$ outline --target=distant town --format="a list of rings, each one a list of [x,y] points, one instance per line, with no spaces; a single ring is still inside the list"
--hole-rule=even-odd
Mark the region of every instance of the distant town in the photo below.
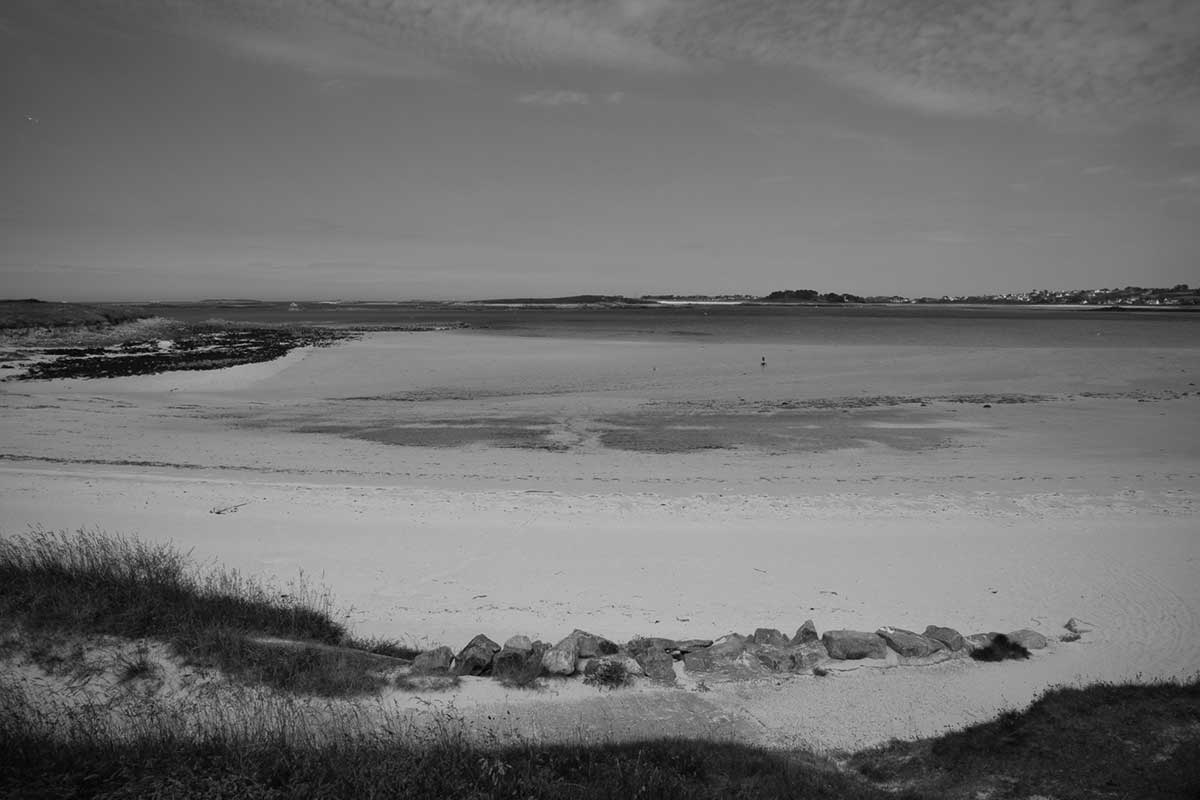
[[[811,289],[777,290],[765,296],[739,295],[644,295],[641,300],[659,302],[794,303],[828,304],[849,303],[922,304],[1052,305],[1141,306],[1200,306],[1200,287],[1192,289],[1186,284],[1178,284],[1169,288],[1135,287],[1065,290],[1035,290],[1021,293],[928,296],[911,298],[898,295],[870,296],[833,292],[822,293]]]

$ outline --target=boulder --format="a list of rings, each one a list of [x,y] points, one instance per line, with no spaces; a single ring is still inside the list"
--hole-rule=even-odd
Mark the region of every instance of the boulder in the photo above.
[[[641,653],[652,651],[656,651],[666,653],[670,653],[676,649],[676,642],[670,639],[659,637],[638,637],[629,641],[625,646],[624,650],[635,656]]]
[[[514,635],[504,642],[503,649],[529,652],[533,649],[533,642],[529,637],[522,635]]]
[[[524,685],[532,682],[543,671],[542,658],[548,646],[540,642],[531,644],[529,649],[517,649],[506,646],[494,655],[492,666],[492,676],[499,681]]]
[[[449,647],[440,646],[431,650],[422,652],[415,657],[410,668],[410,675],[432,675],[447,674],[450,669],[454,656]]]
[[[577,660],[572,652],[558,647],[553,647],[546,651],[542,658],[543,670],[551,675],[569,676],[575,672]]]
[[[759,645],[769,645],[779,647],[786,646],[789,642],[788,638],[778,629],[762,628],[758,628],[750,638],[750,641]]]
[[[713,640],[693,639],[675,641],[673,653],[678,654],[677,658],[681,658],[688,653],[697,650],[706,648],[712,646]]]
[[[804,622],[797,630],[791,641],[792,645],[800,645],[818,641],[819,637],[817,630],[813,621],[810,619]]]
[[[921,658],[929,656],[946,647],[940,641],[920,635],[908,630],[889,627],[882,627],[877,630],[877,634],[884,639],[889,647],[901,656],[913,658]]]
[[[500,645],[481,633],[474,637],[455,658],[455,673],[459,675],[485,675],[490,672],[494,655],[501,649]]]
[[[826,646],[819,640],[816,640],[788,647],[792,662],[790,672],[804,672],[829,660],[830,656]]]
[[[614,654],[618,652],[619,648],[615,643],[603,637],[576,629],[566,639],[576,639],[577,658],[593,658],[598,656]]]
[[[1047,646],[1048,642],[1046,637],[1042,634],[1036,631],[1029,629],[1023,629],[1007,634],[1008,640],[1030,650],[1043,649]]]
[[[674,685],[676,679],[673,656],[663,649],[647,648],[634,654],[635,659],[646,675],[657,682]]]
[[[828,653],[823,644],[818,641],[799,645],[776,646],[772,645],[747,645],[747,652],[751,654],[766,668],[771,671],[793,673],[806,672],[814,666],[828,659]]]
[[[849,630],[825,631],[822,640],[831,658],[841,660],[854,660],[866,658],[885,659],[887,654],[887,645],[883,638],[874,633]]]
[[[576,669],[576,664],[579,659],[579,637],[574,633],[565,638],[544,653],[542,662],[545,671],[552,675],[572,675]]]
[[[1081,634],[1090,632],[1094,629],[1092,625],[1077,618],[1071,617],[1064,626],[1070,633],[1077,634]]]
[[[924,636],[942,643],[948,649],[955,652],[960,651],[966,647],[966,643],[962,635],[957,630],[947,627],[929,625],[924,632]]]
[[[730,634],[717,640],[708,647],[693,650],[684,654],[683,659],[686,669],[690,672],[729,672],[734,662],[746,654],[746,640],[738,634]],[[752,657],[744,663],[760,663]]]
[[[584,671],[585,676],[593,676],[609,665],[616,665],[623,669],[628,676],[642,676],[646,674],[644,670],[637,660],[627,655],[619,654],[610,654],[589,659]]]

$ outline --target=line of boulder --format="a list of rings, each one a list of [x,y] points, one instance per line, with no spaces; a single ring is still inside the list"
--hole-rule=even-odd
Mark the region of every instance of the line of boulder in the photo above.
[[[921,633],[893,627],[882,627],[874,631],[830,630],[820,634],[809,619],[790,637],[774,628],[759,628],[749,635],[732,633],[715,640],[639,637],[621,645],[602,636],[577,629],[554,645],[517,634],[501,644],[480,633],[456,654],[444,645],[421,652],[410,664],[410,676],[489,676],[506,683],[526,685],[543,676],[591,675],[616,668],[631,676],[645,676],[661,684],[675,685],[677,661],[688,674],[733,679],[764,678],[774,673],[821,674],[839,662],[881,660],[900,665],[925,665],[956,658],[973,657],[981,661],[1028,657],[1030,651],[1048,647],[1046,636],[1028,628],[1004,634],[993,632],[964,636],[953,628],[930,625]],[[1072,617],[1060,641],[1077,641],[1091,626]]]

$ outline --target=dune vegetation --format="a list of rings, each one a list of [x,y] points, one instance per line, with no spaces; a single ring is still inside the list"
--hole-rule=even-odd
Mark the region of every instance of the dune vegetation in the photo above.
[[[0,797],[332,798],[336,797],[691,798],[764,797],[862,798],[907,797],[1193,798],[1200,789],[1200,681],[1056,688],[1026,709],[931,739],[894,743],[853,754],[764,749],[736,742],[673,739],[633,742],[563,742],[475,737],[450,704],[431,706],[435,724],[416,725],[371,709],[374,695],[389,682],[379,660],[403,663],[415,652],[396,643],[356,639],[339,621],[331,598],[302,576],[283,590],[218,566],[198,566],[174,547],[91,531],[72,533],[35,531],[0,538],[0,751]],[[38,694],[17,676],[67,676],[84,683],[88,648],[103,642],[120,655],[106,699],[81,702],[69,696]],[[137,687],[161,686],[167,660],[219,676],[184,706]],[[263,646],[265,636],[310,643],[304,649]]]

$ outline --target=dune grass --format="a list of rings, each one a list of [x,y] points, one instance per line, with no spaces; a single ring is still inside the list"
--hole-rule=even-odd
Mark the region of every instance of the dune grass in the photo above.
[[[145,542],[95,531],[57,532],[39,531],[0,539],[0,619],[19,628],[25,636],[44,641],[63,634],[108,635],[132,639],[153,638],[166,642],[188,664],[217,668],[242,681],[298,692],[327,696],[362,694],[381,688],[384,680],[370,674],[370,662],[355,653],[411,658],[416,652],[391,641],[355,639],[332,615],[332,599],[309,585],[303,574],[283,592],[231,570],[194,568],[187,555],[168,544]],[[255,640],[264,636],[338,646],[338,649],[269,647]]]

